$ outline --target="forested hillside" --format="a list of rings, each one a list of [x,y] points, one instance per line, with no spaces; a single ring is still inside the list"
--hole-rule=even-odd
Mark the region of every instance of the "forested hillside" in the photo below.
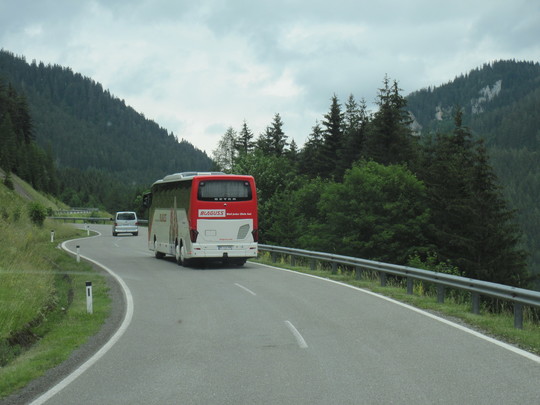
[[[499,61],[481,67],[457,78],[451,82],[439,87],[421,90],[413,93],[407,97],[407,109],[411,111],[416,121],[416,126],[425,138],[431,134],[448,131],[453,125],[452,111],[458,106],[462,107],[464,124],[469,128],[474,136],[485,140],[492,165],[499,179],[510,207],[517,209],[516,218],[524,234],[524,243],[530,254],[530,266],[540,272],[540,179],[540,64],[534,62]]]
[[[32,185],[34,189],[55,195],[58,191],[58,180],[52,155],[50,151],[46,152],[35,143],[33,136],[30,112],[25,97],[14,89],[10,84],[6,83],[0,78],[0,167],[7,174],[2,177],[8,187],[13,188],[11,174],[14,173]]]
[[[58,170],[60,194],[67,204],[75,205],[103,205],[110,209],[124,203],[121,197],[127,193],[136,194],[138,187],[144,187],[167,174],[187,170],[209,170],[212,166],[212,161],[206,154],[184,140],[179,142],[175,136],[113,96],[98,83],[64,67],[47,65],[40,62],[27,63],[24,59],[2,50],[0,54],[0,77],[26,99],[31,120],[31,137],[45,150],[51,153]]]

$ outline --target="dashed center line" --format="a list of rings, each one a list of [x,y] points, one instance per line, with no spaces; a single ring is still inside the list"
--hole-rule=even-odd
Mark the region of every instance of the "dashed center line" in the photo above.
[[[253,295],[254,296],[256,296],[256,293],[245,287],[240,284],[236,283],[235,284],[235,285],[249,293]]]
[[[307,343],[306,342],[300,333],[290,321],[285,321],[285,323],[296,339],[299,346],[299,347],[303,349],[308,347]]]

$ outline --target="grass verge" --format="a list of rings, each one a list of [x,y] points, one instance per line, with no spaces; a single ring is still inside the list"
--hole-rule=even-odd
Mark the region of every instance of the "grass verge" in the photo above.
[[[374,273],[364,272],[358,280],[355,273],[339,268],[337,272],[333,273],[329,266],[319,263],[315,269],[311,270],[307,264],[302,265],[301,260],[296,259],[296,265],[292,266],[282,256],[274,264],[268,252],[261,252],[258,258],[252,261],[326,278],[372,291],[422,309],[439,314],[440,316],[464,323],[471,328],[487,335],[521,348],[534,354],[540,355],[540,324],[534,319],[531,309],[524,309],[524,316],[523,329],[514,329],[514,317],[510,309],[504,307],[497,313],[489,312],[485,306],[480,315],[472,314],[468,294],[448,291],[444,303],[438,303],[436,293],[431,286],[420,283],[416,283],[413,295],[407,294],[403,280],[389,279],[385,287],[381,287],[378,275]]]
[[[77,263],[73,258],[57,247],[58,243],[68,239],[86,236],[86,232],[77,230],[69,225],[52,224],[45,220],[45,227],[35,227],[21,216],[10,221],[2,222],[0,236],[0,399],[13,393],[68,358],[72,352],[86,342],[88,338],[98,332],[110,313],[111,302],[105,277],[94,271],[90,265],[84,262]],[[87,314],[86,301],[86,281],[91,281],[93,288],[93,314]],[[54,225],[56,239],[54,243],[50,243],[50,231]]]

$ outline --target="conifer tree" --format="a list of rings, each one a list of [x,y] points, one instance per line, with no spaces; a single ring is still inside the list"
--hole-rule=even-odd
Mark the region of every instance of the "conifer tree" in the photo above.
[[[330,111],[325,115],[322,123],[324,127],[324,145],[323,143],[324,152],[322,156],[323,161],[322,164],[324,169],[325,177],[340,177],[342,174],[341,170],[342,168],[338,162],[343,146],[343,113],[337,97],[335,93],[331,100],[331,104]]]
[[[16,169],[17,157],[17,136],[9,113],[5,113],[0,122],[0,167],[4,169],[6,172],[10,172]]]
[[[248,127],[246,121],[244,120],[242,127],[237,139],[236,148],[240,155],[246,154],[252,152],[255,146],[255,142],[253,140],[254,136],[252,132]]]
[[[256,150],[260,151],[265,155],[269,155],[273,154],[273,150],[272,143],[273,139],[272,128],[269,126],[267,126],[264,132],[259,135],[256,142]]]
[[[525,286],[530,280],[526,267],[526,254],[520,247],[520,233],[513,221],[514,213],[508,208],[489,162],[487,154],[482,141],[475,141],[467,128],[462,126],[462,113],[459,109],[455,114],[455,128],[452,134],[439,134],[433,144],[426,147],[421,176],[427,187],[433,221],[433,238],[441,258],[449,260],[467,276],[472,278],[518,286]]]
[[[320,124],[317,122],[312,128],[312,132],[308,137],[300,154],[299,170],[300,174],[306,175],[310,178],[322,177],[325,172],[324,159],[323,157],[324,153],[324,139],[323,130]]]
[[[298,170],[298,161],[299,151],[296,143],[293,139],[289,145],[289,149],[285,152],[285,156],[287,157],[291,164],[291,169],[292,167],[295,172]]]
[[[272,132],[272,145],[273,151],[276,156],[283,156],[286,150],[287,145],[288,147],[287,137],[283,131],[283,122],[281,118],[279,113],[276,113],[273,120],[271,128]]]
[[[257,141],[257,149],[261,150],[264,153],[279,157],[284,155],[287,145],[288,147],[287,137],[283,131],[283,123],[279,113],[276,113],[271,125],[267,127],[264,133],[260,135]]]
[[[340,172],[344,173],[346,169],[351,168],[353,163],[359,160],[362,154],[364,143],[365,133],[369,118],[366,103],[364,99],[357,103],[352,93],[345,105],[346,109],[344,114],[343,129],[343,143],[344,147],[342,148],[338,163],[340,166]]]
[[[15,96],[14,101],[14,112],[13,121],[15,126],[18,130],[23,141],[27,144],[34,140],[33,131],[33,126],[28,104],[25,96],[20,94]]]
[[[391,86],[389,76],[385,76],[383,83],[383,87],[379,89],[378,99],[377,103],[380,109],[373,115],[365,141],[364,158],[371,159],[382,164],[400,164],[410,162],[415,159],[414,139],[410,128],[411,120],[406,108],[406,100],[400,93],[401,90],[395,80]]]

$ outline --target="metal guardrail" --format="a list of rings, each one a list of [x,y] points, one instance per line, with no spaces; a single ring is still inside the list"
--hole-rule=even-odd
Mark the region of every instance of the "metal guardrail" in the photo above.
[[[59,220],[63,220],[65,222],[81,221],[84,223],[108,223],[112,222],[112,218],[94,217],[83,217],[63,216],[52,216],[47,219]],[[138,219],[138,223],[142,225],[148,224],[148,220]]]
[[[363,269],[378,271],[382,286],[386,286],[386,275],[389,274],[407,278],[407,294],[413,294],[414,279],[434,283],[437,287],[437,298],[440,303],[444,302],[445,288],[452,288],[471,292],[472,312],[476,314],[480,314],[480,296],[487,296],[512,302],[514,306],[514,328],[523,329],[523,305],[540,308],[540,292],[489,282],[442,273],[403,266],[338,255],[327,253],[268,245],[258,244],[259,250],[270,252],[274,263],[278,254],[290,256],[294,266],[294,257],[301,257],[310,259],[311,270],[315,268],[316,261],[322,261],[331,263],[333,272],[337,272],[337,265],[353,266],[356,271],[356,277],[360,279]]]
[[[55,211],[55,215],[78,214],[90,214],[94,212],[98,212],[100,208],[86,208],[72,207],[72,208],[64,210],[57,210]]]

